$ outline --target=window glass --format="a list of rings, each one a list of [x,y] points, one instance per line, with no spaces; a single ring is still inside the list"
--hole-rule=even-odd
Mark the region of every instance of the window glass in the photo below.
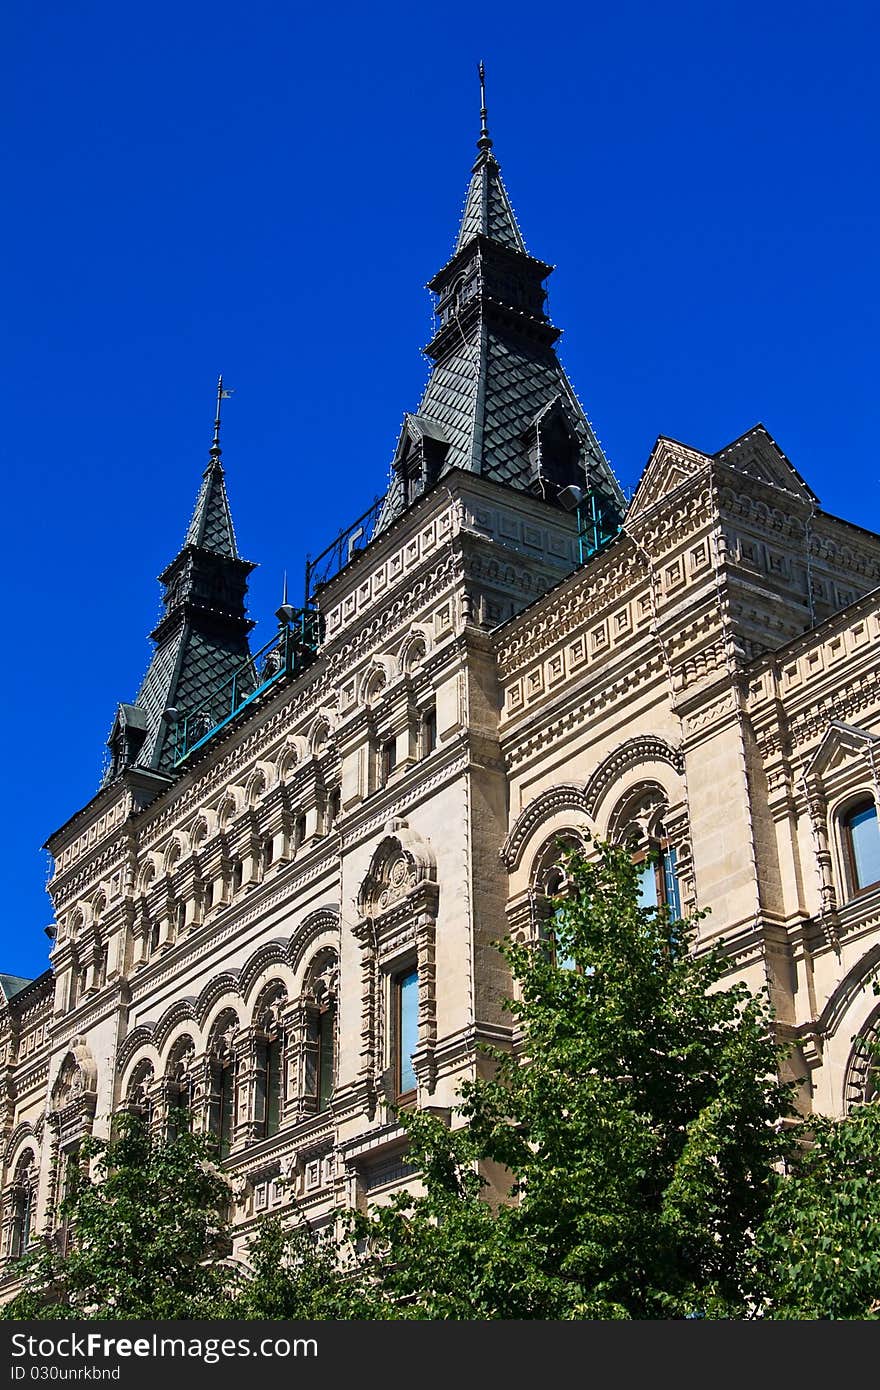
[[[234,1067],[231,1062],[221,1067],[218,1091],[218,1114],[217,1133],[220,1157],[224,1158],[228,1156],[232,1145],[234,1114]]]
[[[659,904],[657,877],[656,869],[653,862],[648,860],[638,866],[639,886],[638,905],[643,908],[656,908]]]
[[[329,1004],[320,1015],[319,1028],[318,1108],[321,1112],[327,1109],[333,1088],[334,1074],[334,1059],[335,1007]]]
[[[863,888],[880,881],[880,834],[878,830],[877,810],[874,804],[857,809],[847,817],[846,823],[850,838],[856,888]]]
[[[266,1107],[265,1132],[268,1137],[278,1133],[280,1127],[283,1071],[282,1044],[280,1037],[274,1037],[266,1045]]]
[[[674,847],[669,847],[663,850],[662,859],[662,870],[664,894],[664,900],[673,917],[679,917],[681,913],[681,907],[679,885],[676,868],[676,852]]]
[[[397,986],[398,1024],[397,1031],[398,1053],[398,1090],[401,1095],[415,1090],[417,1084],[415,1072],[412,1063],[412,1055],[418,1046],[418,972],[414,969],[399,978]]]

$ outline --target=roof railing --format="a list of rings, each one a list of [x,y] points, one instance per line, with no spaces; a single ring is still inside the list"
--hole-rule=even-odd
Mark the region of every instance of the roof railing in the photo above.
[[[245,661],[233,674],[216,687],[208,697],[193,708],[179,714],[174,725],[174,767],[178,767],[193,753],[214,737],[246,708],[283,677],[298,675],[315,660],[322,635],[321,616],[315,608],[293,608],[286,605],[279,611],[280,628],[273,638]]]

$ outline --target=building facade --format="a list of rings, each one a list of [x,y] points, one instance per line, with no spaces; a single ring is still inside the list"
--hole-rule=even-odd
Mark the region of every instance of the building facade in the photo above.
[[[404,416],[387,495],[312,564],[303,608],[282,604],[277,637],[250,654],[245,599],[250,563],[239,557],[226,492],[218,426],[183,547],[162,575],[164,609],[144,686],[114,717],[106,776],[97,794],[48,840],[56,936],[49,971],[33,982],[1,976],[2,1208],[0,1295],[14,1290],[16,1261],[36,1232],[59,1232],[59,1205],[86,1134],[106,1134],[114,1111],[137,1109],[163,1134],[184,1123],[214,1133],[234,1187],[236,1229],[242,1241],[262,1212],[283,1211],[293,1195],[317,1225],[341,1205],[381,1201],[412,1179],[397,1110],[411,1103],[451,1116],[460,1083],[479,1069],[482,1043],[510,1043],[509,977],[494,943],[506,933],[536,936],[560,887],[559,846],[590,834],[658,851],[642,875],[644,901],[711,910],[700,924],[699,946],[721,941],[733,976],[769,990],[804,1107],[839,1116],[877,1087],[860,1036],[880,1035],[880,1005],[868,986],[880,958],[880,537],[828,513],[761,424],[714,455],[660,437],[627,504],[558,359],[543,285],[552,267],[528,254],[501,178],[484,115],[454,256],[431,282],[437,313],[430,380],[417,411]]]

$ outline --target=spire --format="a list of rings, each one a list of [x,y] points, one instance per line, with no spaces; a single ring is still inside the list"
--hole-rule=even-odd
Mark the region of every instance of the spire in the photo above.
[[[104,781],[110,782],[127,766],[169,773],[174,767],[173,721],[196,708],[249,660],[248,634],[253,625],[244,612],[248,577],[254,565],[239,557],[220,457],[221,402],[232,394],[219,378],[212,444],[195,507],[181,550],[158,578],[163,586],[163,613],[151,636],[156,646],[135,703],[119,705],[110,738],[111,764]]]
[[[435,295],[436,333],[424,351],[434,364],[417,413],[406,415],[392,464],[392,478],[376,528],[378,533],[439,478],[454,468],[467,470],[555,502],[571,487],[601,492],[611,508],[622,512],[625,501],[595,434],[557,356],[554,346],[560,334],[548,316],[544,283],[553,267],[528,254],[503,184],[488,128],[484,66],[480,64],[480,134],[466,204],[453,256],[427,285]]]
[[[183,545],[192,545],[234,558],[238,556],[233,526],[226,492],[220,445],[221,403],[233,394],[232,390],[224,389],[222,374],[218,379],[214,433],[207,466],[192,518]]]
[[[485,71],[484,64],[481,59],[478,69],[481,95],[481,133],[477,148],[483,153],[487,153],[492,147],[492,141],[489,135],[487,121],[487,110],[485,90]]]
[[[478,156],[473,168],[461,223],[454,250],[455,255],[476,235],[487,236],[512,249],[526,254],[526,248],[509,198],[501,177],[500,167],[493,153],[493,143],[488,131],[484,65],[481,60],[478,70],[481,97],[480,136],[477,142]]]

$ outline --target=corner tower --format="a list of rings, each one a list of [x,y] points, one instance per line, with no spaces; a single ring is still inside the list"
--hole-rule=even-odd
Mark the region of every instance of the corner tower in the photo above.
[[[406,414],[392,464],[392,479],[377,526],[379,532],[443,475],[458,467],[555,503],[568,488],[563,503],[572,506],[587,492],[605,511],[623,512],[624,498],[554,349],[560,333],[547,314],[544,282],[554,267],[528,254],[489,137],[483,68],[480,64],[481,128],[462,219],[451,260],[427,284],[435,296],[436,331],[424,351],[434,365],[416,414]]]
[[[222,377],[218,381],[217,404],[212,445],[194,511],[181,550],[160,575],[164,612],[150,636],[156,647],[134,704],[119,704],[108,742],[111,760],[103,781],[107,786],[127,767],[171,774],[175,760],[174,724],[179,710],[191,711],[244,667],[249,659],[248,634],[254,625],[246,616],[245,603],[248,576],[255,566],[239,557],[221,462],[220,431],[221,402],[231,393],[224,391]]]

